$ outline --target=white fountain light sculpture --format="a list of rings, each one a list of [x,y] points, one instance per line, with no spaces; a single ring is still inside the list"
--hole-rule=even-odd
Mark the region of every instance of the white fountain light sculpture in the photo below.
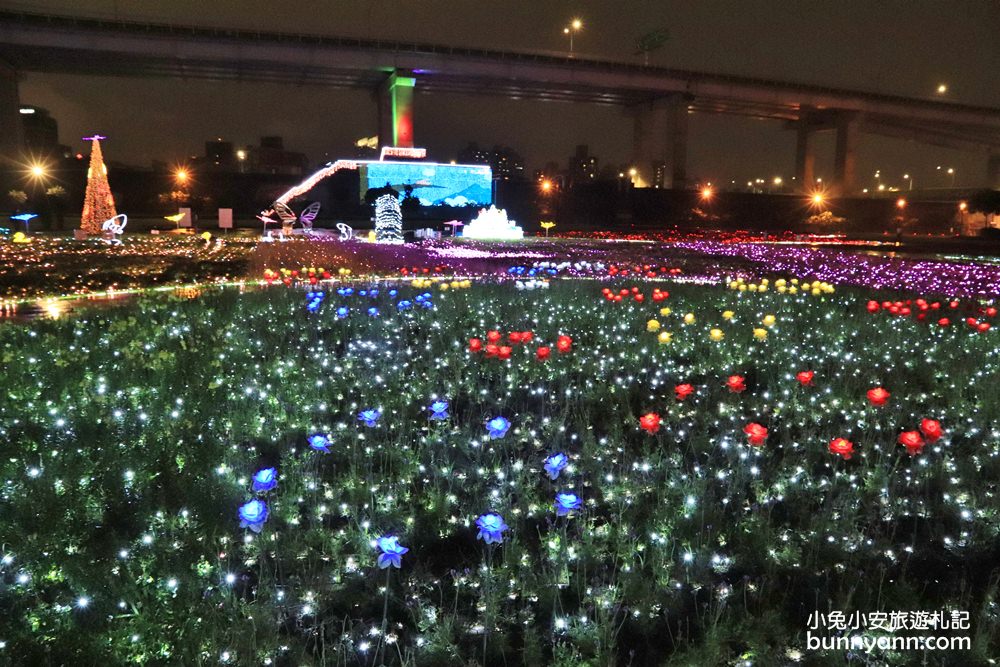
[[[464,238],[502,240],[522,239],[524,235],[522,228],[516,225],[515,221],[508,219],[506,211],[491,205],[489,209],[481,209],[477,217],[464,227],[463,234]]]

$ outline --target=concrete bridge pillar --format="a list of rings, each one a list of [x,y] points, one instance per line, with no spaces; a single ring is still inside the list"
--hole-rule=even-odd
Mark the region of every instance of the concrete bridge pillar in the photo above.
[[[834,168],[834,182],[835,194],[842,196],[852,194],[855,188],[856,180],[856,170],[857,148],[859,133],[859,126],[857,114],[852,112],[839,112],[836,123],[836,144]]]
[[[989,187],[996,189],[1000,189],[1000,153],[995,153],[991,152],[989,155],[987,165],[987,182]]]
[[[416,79],[405,72],[394,71],[380,87],[377,94],[378,100],[379,129],[378,138],[380,147],[392,146],[403,147],[413,147],[413,93]]]
[[[23,137],[23,127],[20,112],[20,108],[17,73],[15,69],[0,60],[0,168],[8,166],[13,162],[20,162],[24,148]]]
[[[797,188],[803,192],[808,193],[813,190],[815,183],[815,144],[814,137],[815,131],[807,118],[800,118],[797,122],[797,136],[795,172]]]
[[[644,103],[633,109],[634,119],[633,165],[637,172],[633,182],[639,187],[661,187],[682,189],[687,186],[686,162],[688,135],[688,98],[683,95],[677,94]]]

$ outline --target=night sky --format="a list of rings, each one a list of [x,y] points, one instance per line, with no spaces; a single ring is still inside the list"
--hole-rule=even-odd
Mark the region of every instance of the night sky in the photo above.
[[[624,2],[378,1],[367,2],[230,0],[152,2],[99,0],[4,1],[12,9],[166,22],[365,37],[378,37],[495,48],[566,51],[569,45],[561,29],[575,16],[584,20],[584,31],[575,39],[578,54],[637,61],[634,44],[639,35],[661,27],[670,30],[670,41],[650,58],[651,64],[722,73],[730,73],[930,98],[940,82],[949,85],[948,99],[1000,108],[1000,3],[992,1],[780,0],[628,1]],[[60,141],[83,150],[79,138],[96,131],[109,135],[104,155],[114,161],[147,166],[151,160],[181,161],[187,155],[202,154],[205,139],[221,137],[241,145],[255,143],[260,135],[284,135],[285,145],[317,161],[350,155],[355,138],[377,133],[373,97],[366,91],[242,83],[27,74],[21,84],[21,102],[47,107],[60,122]],[[526,157],[529,169],[554,159],[564,166],[575,145],[586,142],[603,163],[626,164],[631,152],[632,123],[619,108],[506,100],[487,96],[417,95],[414,137],[438,159],[449,159],[469,141],[510,145]],[[689,175],[714,182],[791,176],[794,168],[794,135],[777,122],[695,114],[691,120]],[[884,182],[901,184],[904,171],[914,175],[915,187],[947,186],[950,180],[936,166],[956,168],[956,185],[981,185],[985,180],[986,157],[865,134],[859,150],[859,187],[872,185],[874,170],[881,169]],[[833,136],[826,132],[818,142],[817,176],[832,178]]]

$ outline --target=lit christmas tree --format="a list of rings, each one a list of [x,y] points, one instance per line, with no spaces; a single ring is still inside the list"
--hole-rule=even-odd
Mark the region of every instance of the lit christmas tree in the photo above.
[[[92,141],[91,156],[87,177],[87,184],[81,221],[81,229],[91,235],[101,235],[101,224],[117,215],[114,201],[107,178],[107,168],[104,162],[99,142],[107,137],[96,134],[83,139]]]

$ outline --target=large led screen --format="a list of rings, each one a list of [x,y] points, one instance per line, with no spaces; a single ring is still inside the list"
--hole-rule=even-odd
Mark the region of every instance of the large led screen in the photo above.
[[[379,161],[359,163],[361,195],[363,200],[367,190],[388,185],[402,194],[408,185],[412,187],[413,196],[424,206],[486,206],[492,203],[492,169],[486,165],[461,165],[424,162],[401,162]]]

